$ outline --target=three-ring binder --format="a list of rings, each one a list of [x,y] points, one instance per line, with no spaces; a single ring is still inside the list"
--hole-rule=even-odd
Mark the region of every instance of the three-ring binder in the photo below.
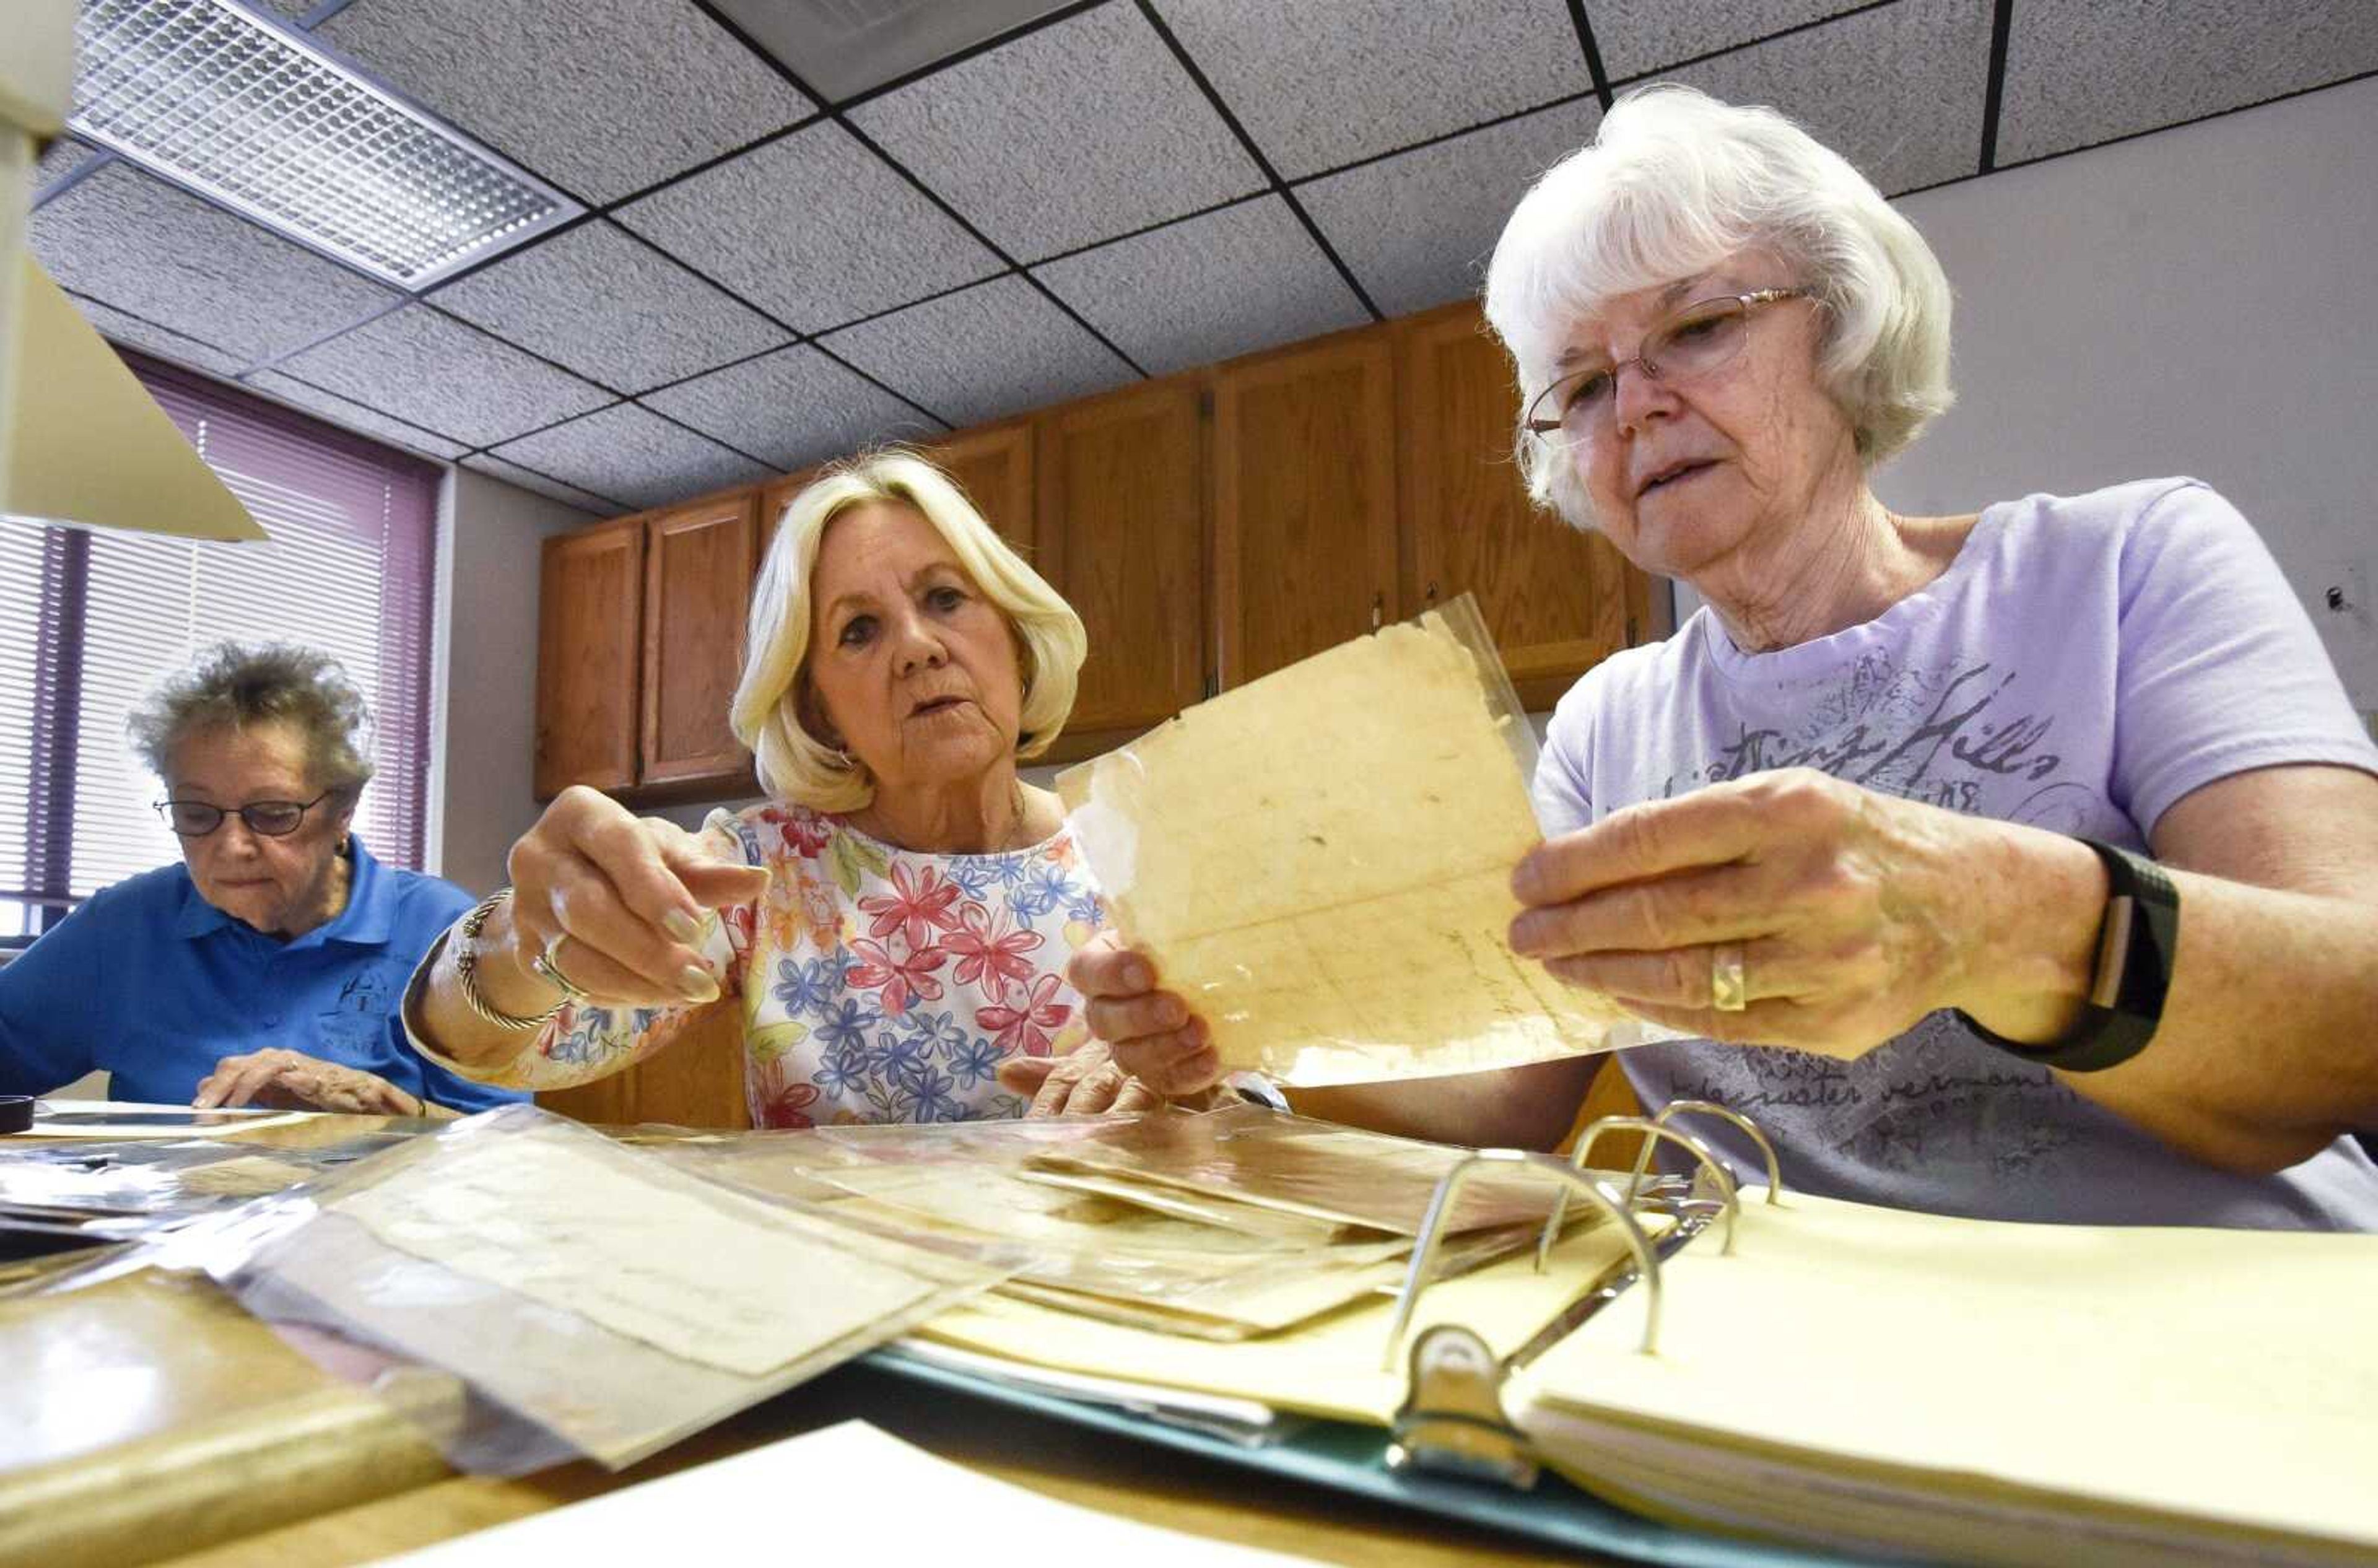
[[[1663,1290],[1659,1263],[1722,1215],[1726,1228],[1721,1255],[1734,1254],[1741,1204],[1735,1177],[1702,1141],[1668,1124],[1678,1116],[1711,1116],[1726,1120],[1748,1135],[1765,1156],[1768,1203],[1780,1203],[1784,1183],[1773,1145],[1750,1118],[1709,1101],[1677,1101],[1652,1117],[1602,1117],[1581,1131],[1569,1159],[1507,1149],[1483,1149],[1462,1159],[1440,1179],[1428,1206],[1390,1325],[1381,1365],[1392,1371],[1421,1296],[1430,1283],[1450,1216],[1473,1172],[1493,1167],[1525,1167],[1543,1171],[1559,1184],[1537,1247],[1536,1269],[1543,1271],[1573,1194],[1580,1194],[1620,1228],[1632,1264],[1593,1287],[1507,1357],[1496,1357],[1483,1336],[1459,1323],[1437,1324],[1412,1340],[1407,1359],[1407,1394],[1393,1421],[1386,1459],[1392,1471],[1431,1470],[1493,1480],[1524,1490],[1532,1486],[1542,1467],[1531,1444],[1502,1406],[1507,1379],[1611,1301],[1639,1287],[1645,1311],[1639,1354],[1656,1355]],[[1604,1132],[1637,1131],[1644,1139],[1623,1194],[1586,1172],[1586,1161]],[[1653,1147],[1662,1141],[1682,1147],[1698,1164],[1697,1181],[1681,1195],[1646,1185]],[[1639,1206],[1675,1219],[1674,1227],[1655,1244],[1635,1216]],[[1719,1196],[1715,1203],[1695,1197],[1699,1174],[1708,1176]]]

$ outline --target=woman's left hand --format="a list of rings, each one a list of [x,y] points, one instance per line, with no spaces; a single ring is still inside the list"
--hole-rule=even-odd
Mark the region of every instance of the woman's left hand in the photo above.
[[[250,1105],[364,1115],[412,1116],[421,1114],[426,1106],[413,1095],[375,1074],[280,1047],[220,1059],[213,1072],[199,1083],[192,1103],[196,1108],[233,1107]]]
[[[1027,1118],[1112,1114],[1157,1110],[1166,1101],[1115,1062],[1106,1043],[1094,1037],[1063,1057],[1010,1057],[996,1069],[1000,1084],[1013,1094],[1032,1095]]]
[[[1940,1007],[1963,1007],[1988,1021],[2036,1014],[2041,999],[2010,992],[2011,954],[1993,950],[1994,938],[2068,914],[2024,905],[2042,889],[2032,856],[2053,856],[2062,845],[2095,866],[2094,856],[2073,840],[1878,794],[1810,769],[1786,769],[1713,785],[1679,798],[1632,807],[1536,848],[1514,871],[1513,891],[1528,908],[1512,922],[1514,952],[1541,959],[1557,978],[1609,995],[1643,1019],[1713,1040],[1797,1047],[1854,1059]],[[1739,946],[1745,1005],[1737,1011],[1715,1007],[1715,968],[1727,945]],[[2049,866],[2060,878],[2076,870],[2070,856]],[[2025,980],[2059,981],[2042,964]],[[2091,908],[2082,942],[2096,928]]]

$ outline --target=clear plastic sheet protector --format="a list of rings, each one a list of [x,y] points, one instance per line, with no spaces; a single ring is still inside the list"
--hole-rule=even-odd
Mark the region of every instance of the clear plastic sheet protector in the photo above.
[[[460,1468],[517,1474],[579,1454],[619,1468],[879,1344],[997,1282],[1015,1264],[928,1250],[731,1191],[531,1106],[489,1112],[360,1163],[325,1182],[256,1203],[186,1232],[166,1250],[166,1266],[202,1266],[250,1310],[339,1375],[371,1374],[374,1355],[459,1376],[474,1394],[429,1432]]]
[[[1529,796],[1537,747],[1471,596],[1343,644],[1193,708],[1134,743],[1059,777],[1075,835],[1123,937],[1155,958],[1162,981],[1207,1017],[1225,1068],[1259,1070],[1284,1084],[1307,1086],[1479,1071],[1640,1043],[1643,1030],[1607,1000],[1566,986],[1507,949],[1507,927],[1520,907],[1507,888],[1512,867],[1542,839]]]
[[[763,1133],[664,1147],[662,1156],[726,1185],[895,1235],[950,1246],[1022,1248],[1030,1258],[1000,1290],[1081,1314],[1195,1337],[1230,1340],[1272,1333],[1400,1284],[1411,1244],[1437,1179],[1464,1152],[1358,1132],[1247,1105],[1203,1114],[1171,1110],[1103,1118],[927,1127],[837,1128]],[[1466,1234],[1447,1252],[1452,1273],[1530,1242],[1551,1205],[1553,1188],[1538,1179],[1518,1176],[1471,1189],[1456,1219]]]

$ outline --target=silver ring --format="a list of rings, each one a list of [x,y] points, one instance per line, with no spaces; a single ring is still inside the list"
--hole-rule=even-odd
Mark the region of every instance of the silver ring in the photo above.
[[[560,969],[555,957],[563,942],[569,940],[568,934],[558,934],[546,949],[532,957],[530,966],[534,972],[561,991],[570,1000],[585,999],[589,993],[572,980]]]
[[[1711,1005],[1716,1011],[1739,1012],[1747,1010],[1747,997],[1745,950],[1740,942],[1723,942],[1711,947]]]

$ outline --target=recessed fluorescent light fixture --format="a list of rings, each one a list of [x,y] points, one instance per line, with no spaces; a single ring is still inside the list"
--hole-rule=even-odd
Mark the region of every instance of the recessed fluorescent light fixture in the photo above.
[[[78,26],[79,71],[70,126],[81,136],[301,243],[400,288],[415,291],[578,215],[582,209],[549,187],[360,75],[355,69],[233,0],[85,0]]]

